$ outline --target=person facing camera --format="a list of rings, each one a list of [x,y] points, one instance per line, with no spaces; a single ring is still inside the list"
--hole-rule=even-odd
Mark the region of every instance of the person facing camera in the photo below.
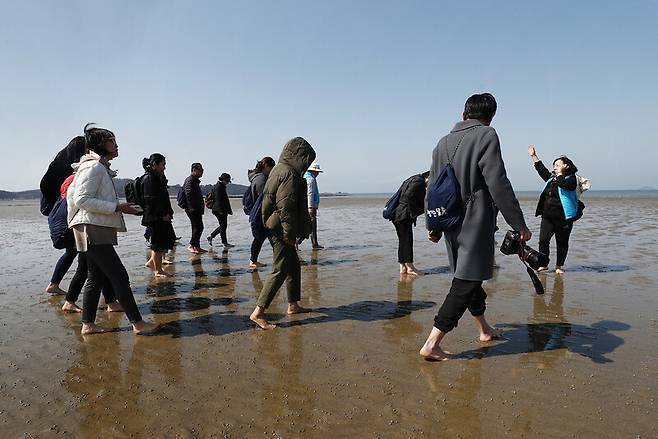
[[[578,185],[576,174],[578,169],[568,157],[562,156],[554,160],[552,173],[550,172],[538,157],[535,145],[530,145],[527,150],[539,175],[546,183],[545,187],[540,196],[536,210],[536,216],[541,216],[539,243],[539,251],[550,257],[550,239],[555,235],[557,254],[555,273],[560,274],[564,273],[563,266],[567,256],[570,236],[573,226],[573,222],[579,218],[582,213],[579,209],[579,204],[576,192]],[[541,267],[536,271],[545,271],[549,267]]]

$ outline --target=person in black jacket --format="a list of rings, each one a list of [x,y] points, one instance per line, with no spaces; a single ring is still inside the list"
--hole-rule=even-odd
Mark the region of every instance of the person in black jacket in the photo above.
[[[151,233],[150,239],[151,257],[145,265],[153,271],[156,277],[170,276],[163,269],[163,259],[166,252],[172,249],[175,243],[175,234],[172,226],[173,212],[167,187],[167,180],[164,173],[166,166],[166,160],[162,154],[156,153],[143,160],[144,169],[148,171],[141,179],[141,187],[144,204],[144,213],[142,219],[142,224],[150,229]]]
[[[207,238],[208,242],[212,247],[212,241],[218,233],[220,234],[223,246],[228,249],[229,248],[234,247],[234,245],[228,243],[226,232],[228,224],[228,216],[233,214],[226,188],[231,182],[231,176],[226,173],[222,173],[217,182],[213,188],[213,202],[211,210],[219,222],[219,226]]]
[[[249,191],[251,191],[251,197],[254,203],[263,192],[266,182],[270,172],[276,164],[273,158],[267,156],[257,162],[253,170],[248,170],[248,178],[250,182]],[[251,251],[249,264],[249,268],[256,269],[267,265],[257,261],[264,242],[267,238],[259,236],[253,239],[251,246]]]
[[[412,226],[416,226],[416,218],[420,215],[424,213],[424,202],[426,191],[427,180],[429,176],[429,171],[424,173],[415,175],[410,177],[402,183],[400,190],[400,199],[398,204],[393,213],[393,217],[392,221],[395,227],[399,241],[398,250],[398,261],[400,265],[400,275],[420,275],[422,273],[416,269],[413,263],[413,235]]]
[[[85,143],[85,136],[76,136],[71,140],[67,146],[60,150],[48,167],[48,169],[40,181],[41,199],[41,203],[40,210],[43,215],[48,216],[54,205],[60,196],[60,188],[65,179],[73,173],[72,164],[78,162],[81,157],[88,152]]]
[[[185,211],[191,223],[192,233],[188,249],[192,253],[198,254],[208,252],[200,247],[200,240],[204,227],[203,222],[204,206],[204,200],[200,185],[200,179],[203,175],[204,170],[201,163],[193,163],[191,167],[191,175],[187,177],[183,185],[186,201],[186,207]]]
[[[576,174],[577,168],[571,160],[564,156],[557,158],[553,163],[553,172],[549,171],[538,157],[535,147],[530,144],[528,152],[534,163],[535,168],[541,178],[547,183],[540,196],[536,211],[536,216],[541,216],[539,243],[538,250],[548,256],[550,255],[550,239],[555,235],[557,254],[555,273],[560,274],[564,273],[563,266],[567,256],[570,236],[573,226],[573,221],[577,219],[578,209],[578,201],[576,197],[576,191],[578,184]],[[549,267],[541,267],[536,271],[545,271]]]

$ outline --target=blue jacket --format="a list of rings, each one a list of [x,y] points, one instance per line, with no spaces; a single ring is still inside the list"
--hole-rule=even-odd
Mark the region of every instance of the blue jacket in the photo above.
[[[318,208],[320,203],[320,196],[316,178],[311,172],[308,171],[303,175],[307,182],[307,186],[308,208]]]
[[[558,186],[558,192],[561,203],[564,211],[565,219],[569,220],[575,218],[577,214],[578,208],[578,200],[576,196],[576,191],[574,190],[563,189],[562,187]],[[547,183],[543,191],[552,183],[554,179],[550,179]]]

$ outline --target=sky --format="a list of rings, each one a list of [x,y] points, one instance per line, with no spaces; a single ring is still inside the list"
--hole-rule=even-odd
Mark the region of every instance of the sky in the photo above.
[[[314,146],[323,174],[317,179],[322,192],[394,192],[406,177],[429,169],[433,147],[461,118],[464,102],[472,93],[491,92],[498,100],[498,112],[492,124],[498,133],[509,177],[516,190],[540,190],[543,186],[527,154],[527,144],[534,144],[545,162],[567,153],[596,189],[637,189],[644,186],[658,187],[658,142],[651,130],[658,117],[658,1],[469,1],[217,1],[40,1],[0,2],[0,189],[12,191],[35,189],[53,156],[90,121],[115,131],[120,155],[112,164],[123,179],[141,175],[141,159],[156,151],[166,155],[169,184],[182,183],[194,161],[202,162],[206,171],[202,183],[214,183],[222,171],[231,174],[235,183],[247,184],[247,171],[264,155],[277,159],[283,145],[291,137],[302,136]]]

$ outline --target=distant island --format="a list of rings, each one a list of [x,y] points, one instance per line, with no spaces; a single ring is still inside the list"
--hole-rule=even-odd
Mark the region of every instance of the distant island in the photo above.
[[[13,192],[0,190],[0,200],[19,200],[38,199],[42,196],[40,190],[36,189],[32,190]],[[227,187],[227,192],[230,198],[235,198],[242,197],[248,186],[237,184],[229,184]],[[119,198],[125,197],[124,188],[130,179],[115,178],[115,184]],[[340,197],[349,196],[350,194],[342,192],[337,192],[335,193],[321,193],[321,197]],[[177,184],[169,187],[169,193],[171,197],[175,197],[182,185]],[[211,183],[206,185],[201,185],[201,190],[204,195],[208,193],[212,190],[213,186]]]

